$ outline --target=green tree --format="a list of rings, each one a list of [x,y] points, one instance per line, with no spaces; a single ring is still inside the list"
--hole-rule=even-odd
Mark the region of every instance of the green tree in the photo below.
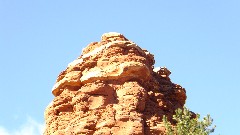
[[[164,126],[165,126],[167,135],[208,135],[211,133],[213,133],[216,126],[210,127],[212,125],[213,119],[208,115],[201,120],[199,120],[200,116],[198,113],[194,119],[192,116],[192,114],[185,106],[182,111],[182,109],[178,109],[174,112],[176,112],[172,119],[177,123],[174,125],[170,125],[172,124],[168,121],[166,116],[163,117]]]

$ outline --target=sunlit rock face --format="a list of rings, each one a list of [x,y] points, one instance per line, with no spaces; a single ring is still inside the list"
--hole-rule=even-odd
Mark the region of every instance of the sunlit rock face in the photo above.
[[[164,134],[164,130],[162,122],[163,114],[170,118],[176,108],[182,108],[185,103],[186,97],[186,91],[179,85],[172,83],[169,77],[171,73],[168,69],[164,67],[154,68],[154,56],[146,50],[144,50],[121,34],[113,32],[102,34],[101,42],[95,42],[91,43],[83,50],[82,55],[68,65],[66,69],[60,73],[54,86],[53,85],[52,93],[55,97],[46,109],[45,114],[46,128],[44,135],[105,135],[143,135]]]

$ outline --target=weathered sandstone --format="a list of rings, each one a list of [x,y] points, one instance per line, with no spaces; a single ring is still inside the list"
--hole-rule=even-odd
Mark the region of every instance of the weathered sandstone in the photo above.
[[[137,45],[123,36],[122,34],[111,32],[103,35],[100,42],[94,42],[90,44],[83,50],[82,55],[68,65],[67,69],[60,73],[54,86],[52,92],[55,97],[46,109],[45,114],[46,126],[45,135],[94,135],[147,135],[164,134],[164,130],[162,122],[163,115],[167,115],[170,119],[176,108],[182,108],[185,103],[186,97],[186,93],[184,88],[177,84],[172,83],[169,77],[171,73],[166,67],[154,68],[154,58],[152,54],[147,51],[142,49]]]

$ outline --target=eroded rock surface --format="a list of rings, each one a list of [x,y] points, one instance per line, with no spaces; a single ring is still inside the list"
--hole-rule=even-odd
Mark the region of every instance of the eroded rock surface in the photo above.
[[[169,77],[171,73],[167,68],[163,67],[154,69],[154,56],[147,51],[142,49],[137,45],[123,36],[122,34],[112,32],[103,34],[100,42],[94,42],[90,44],[83,50],[82,55],[68,65],[67,69],[60,73],[54,86],[52,92],[55,97],[51,103],[47,107],[45,112],[46,128],[44,135],[119,135],[147,135],[164,134],[164,130],[162,122],[163,115],[167,115],[170,119],[176,108],[182,108],[185,103],[186,97],[185,89],[179,85],[172,83]]]

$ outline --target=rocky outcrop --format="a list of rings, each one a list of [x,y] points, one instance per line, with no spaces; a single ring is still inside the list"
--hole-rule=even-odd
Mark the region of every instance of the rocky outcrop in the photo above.
[[[164,130],[162,122],[163,115],[167,115],[170,119],[176,108],[182,108],[185,103],[186,97],[185,89],[179,85],[172,83],[169,77],[171,73],[166,67],[154,68],[154,56],[146,50],[141,49],[138,45],[124,37],[121,33],[111,33],[103,34],[100,42],[94,42],[90,44],[83,50],[82,55],[68,65],[67,69],[60,73],[54,86],[52,92],[55,97],[46,109],[45,114],[46,126],[45,135],[78,135],[82,134],[93,135],[147,135],[164,134]]]

